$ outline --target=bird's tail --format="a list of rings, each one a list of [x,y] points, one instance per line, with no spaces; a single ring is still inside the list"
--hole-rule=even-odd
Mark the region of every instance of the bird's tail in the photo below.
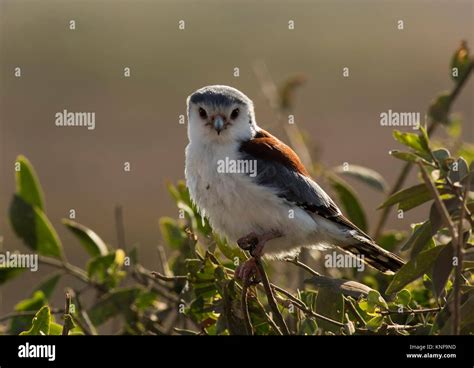
[[[364,262],[382,272],[386,274],[392,274],[398,271],[405,263],[400,257],[384,249],[368,239],[360,237],[357,238],[359,242],[344,246],[344,250],[349,252],[356,256],[361,257]]]

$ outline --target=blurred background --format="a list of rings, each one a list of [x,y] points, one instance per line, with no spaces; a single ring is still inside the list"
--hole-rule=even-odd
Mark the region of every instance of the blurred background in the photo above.
[[[336,166],[346,162],[369,167],[381,173],[391,185],[403,164],[388,155],[389,150],[398,147],[392,137],[392,127],[380,127],[380,113],[388,111],[419,112],[423,117],[431,101],[438,93],[452,88],[449,66],[451,56],[463,39],[473,45],[473,1],[104,1],[45,1],[0,0],[0,234],[3,238],[3,250],[27,250],[13,234],[8,219],[8,207],[14,191],[14,162],[17,155],[25,154],[35,167],[44,190],[48,217],[58,231],[70,262],[84,266],[87,256],[60,222],[74,208],[77,221],[93,229],[108,243],[117,245],[113,208],[123,206],[126,244],[138,246],[141,262],[152,270],[157,261],[156,245],[161,242],[157,219],[163,215],[177,217],[178,212],[165,187],[167,182],[174,182],[184,177],[184,149],[187,143],[186,126],[178,123],[179,115],[185,114],[185,98],[196,89],[208,84],[226,84],[238,88],[254,100],[258,123],[287,142],[284,127],[275,123],[275,116],[264,95],[254,72],[255,64],[263,61],[277,84],[294,75],[304,75],[307,81],[297,92],[293,109],[296,124],[308,137],[312,153],[327,167]],[[16,302],[27,295],[43,273],[39,272],[26,274],[1,289],[0,315],[10,311]],[[453,108],[464,120],[463,140],[473,142],[473,82],[471,78]],[[96,129],[55,127],[55,113],[64,110],[96,113]],[[374,230],[378,205],[384,200],[384,195],[351,181],[361,199],[367,214],[370,230]],[[428,209],[421,207],[399,221],[392,212],[387,226],[406,230]],[[76,30],[69,30],[69,20],[76,20]],[[295,30],[288,30],[288,20],[295,20]],[[397,30],[397,20],[404,20],[404,30]],[[131,68],[131,77],[124,78],[124,67]],[[14,76],[15,67],[21,67],[21,79]],[[343,67],[349,67],[350,77],[343,78]],[[130,162],[130,173],[123,170],[124,162]],[[185,20],[185,30],[178,29],[179,20]],[[233,77],[236,66],[240,72],[239,77]]]

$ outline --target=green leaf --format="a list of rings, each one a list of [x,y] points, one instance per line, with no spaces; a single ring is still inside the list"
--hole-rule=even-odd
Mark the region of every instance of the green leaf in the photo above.
[[[237,258],[241,261],[245,261],[245,255],[243,251],[239,248],[234,246],[231,246],[225,239],[221,239],[218,235],[214,235],[214,237],[217,247],[222,253],[225,257],[234,262],[235,258]]]
[[[46,216],[40,208],[32,206],[25,202],[20,196],[15,195],[10,207],[10,220],[15,233],[24,241],[27,246],[36,251],[41,255],[62,258],[62,245],[56,232]]]
[[[317,320],[306,318],[301,321],[298,331],[299,335],[310,335],[308,336],[316,335],[318,328]]]
[[[453,247],[450,241],[445,247],[439,254],[433,266],[432,279],[434,292],[436,297],[440,298],[453,268],[453,260],[454,252]]]
[[[114,290],[107,294],[102,298],[90,309],[88,313],[91,321],[94,326],[98,326],[104,323],[111,318],[119,314],[125,315],[130,312],[130,306],[141,292],[140,288],[126,288]]]
[[[101,284],[105,284],[109,288],[116,287],[125,275],[121,269],[124,259],[124,254],[123,250],[119,249],[112,253],[108,254],[104,256],[98,256],[89,260],[87,264],[87,269],[88,277],[96,281]]]
[[[430,117],[434,122],[438,122],[442,124],[449,124],[449,118],[448,116],[452,101],[452,97],[451,97],[450,93],[443,93],[436,98],[429,108],[428,113]]]
[[[464,158],[460,157],[455,162],[450,165],[450,167],[448,175],[451,180],[453,183],[460,182],[464,177],[468,175],[469,171],[469,169],[466,161]]]
[[[404,307],[408,306],[411,300],[411,295],[410,291],[406,289],[403,289],[397,293],[396,296],[395,300],[395,304],[404,306]]]
[[[363,284],[354,281],[339,279],[334,279],[330,277],[320,276],[312,276],[314,277],[304,280],[304,283],[314,285],[318,290],[322,288],[328,288],[336,293],[341,293],[347,296],[351,296],[357,299],[362,296],[367,296],[373,289]]]
[[[44,203],[43,192],[35,171],[28,159],[22,155],[17,157],[15,166],[16,170],[16,192],[18,196],[22,198],[25,202],[42,210],[44,210]]]
[[[156,292],[152,291],[142,291],[137,297],[134,303],[135,307],[141,310],[145,310],[147,308],[152,307],[157,300],[159,296]]]
[[[99,282],[103,282],[106,278],[108,273],[108,269],[114,264],[115,260],[115,253],[113,253],[103,256],[99,256],[89,260],[87,266],[87,273],[90,278],[96,278]]]
[[[407,263],[396,273],[386,291],[386,294],[392,294],[402,289],[406,285],[413,281],[427,272],[434,263],[442,250],[446,246],[442,245],[421,252],[413,259]]]
[[[348,218],[357,226],[363,231],[367,231],[367,223],[365,214],[363,209],[354,191],[348,184],[341,180],[333,176],[329,177],[329,181],[332,187],[338,196],[342,206],[344,209]]]
[[[384,320],[384,316],[376,316],[374,317],[368,321],[366,325],[369,331],[375,332],[381,327]]]
[[[441,148],[433,151],[433,155],[439,166],[444,170],[448,170],[448,160],[451,156],[450,153],[447,149]]]
[[[106,255],[109,252],[105,243],[95,232],[83,225],[73,221],[66,219],[61,220],[65,226],[80,240],[80,242],[85,248],[89,255],[93,257]]]
[[[226,328],[231,335],[246,335],[246,329],[241,316],[239,316],[240,310],[236,310],[235,305],[239,299],[236,292],[235,287],[235,280],[230,281],[225,283],[223,293],[223,315],[225,319],[224,322]],[[249,312],[252,313],[253,312],[251,309],[253,302],[250,298],[248,301]]]
[[[404,211],[407,211],[420,205],[432,199],[431,193],[424,183],[422,183],[397,192],[393,194],[388,198],[387,198],[383,204],[377,208],[380,209],[392,206],[398,203],[398,208]],[[437,186],[440,194],[445,194],[446,190],[439,186]]]
[[[398,130],[394,130],[393,133],[394,138],[399,142],[411,148],[424,157],[429,157],[429,148],[426,141],[423,137],[423,135],[418,135],[414,133],[406,132],[402,132]]]
[[[431,159],[431,150],[429,146],[429,138],[427,130],[424,125],[419,127],[420,132],[419,136],[420,140],[420,142],[425,153],[429,154],[429,158]]]
[[[42,291],[37,291],[29,298],[23,300],[16,304],[14,310],[18,312],[37,311],[43,306],[47,304],[47,299]],[[31,327],[31,317],[27,316],[20,316],[12,319],[10,325],[9,334],[15,335]]]
[[[424,159],[414,153],[410,152],[406,152],[395,150],[391,150],[390,152],[389,150],[389,154],[399,159],[404,161],[416,163]]]
[[[183,181],[179,181],[175,186],[171,184],[167,185],[168,190],[173,198],[176,202],[178,207],[183,210],[191,222],[194,231],[198,231],[205,236],[209,236],[212,232],[212,230],[207,219],[201,216],[198,211],[191,199],[188,189]]]
[[[316,303],[316,312],[322,315],[342,323],[344,316],[344,300],[342,294],[335,292],[328,288],[321,288],[318,292]],[[337,332],[339,331],[339,327],[322,320],[318,322],[319,326],[326,330]]]
[[[431,248],[435,246],[433,236],[437,233],[439,226],[438,224],[432,224],[431,221],[427,221],[424,223],[415,225],[414,230],[412,235],[404,246],[403,250],[411,248],[410,257],[413,258],[417,256],[420,252],[428,248]]]
[[[49,307],[43,306],[38,312],[35,316],[32,321],[32,327],[27,331],[20,333],[20,335],[49,335],[50,328],[50,324],[51,316]]]
[[[368,295],[367,297],[368,303],[373,305],[382,307],[386,309],[388,309],[388,306],[386,302],[377,290],[371,290]]]
[[[472,334],[472,324],[474,324],[474,294],[470,292],[470,295],[466,301],[462,304],[460,309],[461,321],[461,334],[466,334],[464,335]],[[452,333],[453,314],[451,314],[444,325],[440,332],[440,334],[444,335]],[[467,328],[471,326],[471,329]]]
[[[167,217],[162,217],[159,221],[160,230],[163,238],[167,245],[174,249],[178,249],[184,244],[187,239],[187,235],[179,226],[174,219]]]
[[[386,192],[387,184],[383,177],[376,171],[368,168],[356,165],[348,165],[348,169],[345,168],[345,166],[339,166],[334,169],[336,173],[348,176],[356,179],[364,183],[381,192]]]
[[[11,279],[12,279],[20,274],[26,270],[25,268],[21,268],[13,267],[15,268],[9,267],[0,267],[0,285],[4,284],[6,282]]]
[[[51,321],[50,324],[50,328],[49,335],[52,335],[57,336],[62,334],[63,326],[55,322]]]
[[[413,232],[411,236],[407,240],[401,249],[403,252],[411,248],[417,244],[421,243],[421,247],[422,246],[426,245],[429,240],[431,239],[432,235],[431,225],[430,221],[426,221],[423,223],[411,225],[413,226]]]

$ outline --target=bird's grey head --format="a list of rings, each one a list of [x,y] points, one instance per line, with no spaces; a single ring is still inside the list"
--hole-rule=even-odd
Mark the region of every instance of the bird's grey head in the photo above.
[[[231,141],[236,142],[250,139],[254,135],[257,128],[252,101],[244,94],[238,90],[229,86],[217,85],[212,86],[207,86],[199,89],[189,96],[187,100],[188,124],[188,136],[190,141],[197,140],[202,143],[223,143]]]

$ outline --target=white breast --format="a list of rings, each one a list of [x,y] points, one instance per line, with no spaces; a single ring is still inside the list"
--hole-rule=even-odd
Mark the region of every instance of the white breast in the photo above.
[[[235,173],[222,173],[217,170],[218,161],[227,159],[232,160],[238,160],[238,145],[197,145],[190,143],[186,149],[186,163],[185,172],[187,185],[190,191],[191,197],[199,208],[202,214],[208,218],[213,229],[217,232],[224,235],[232,242],[252,232],[263,233],[273,230],[283,232],[286,236],[268,242],[265,248],[266,253],[281,253],[297,247],[313,245],[315,241],[314,235],[317,229],[314,219],[303,210],[289,204],[274,194],[271,189],[255,184],[248,175]]]

